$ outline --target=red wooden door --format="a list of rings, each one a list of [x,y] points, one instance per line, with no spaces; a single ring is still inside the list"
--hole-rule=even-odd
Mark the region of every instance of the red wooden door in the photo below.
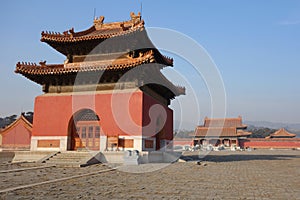
[[[100,148],[100,127],[98,123],[94,121],[85,121],[83,122],[78,122],[76,125],[77,133],[74,137],[75,139],[75,143],[74,150],[79,150],[77,149],[85,148],[89,150],[99,150]]]

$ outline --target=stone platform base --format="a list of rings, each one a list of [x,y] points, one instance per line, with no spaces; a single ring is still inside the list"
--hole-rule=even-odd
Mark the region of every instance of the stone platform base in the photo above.
[[[36,162],[50,154],[54,152],[50,152],[28,151],[9,151],[3,152],[5,151],[1,152],[0,153],[0,163],[7,162],[13,163],[20,162]]]
[[[151,163],[169,163],[174,162],[178,160],[181,154],[181,152],[168,152],[156,151],[152,151],[148,152],[144,151],[140,152],[140,156],[139,161],[140,164]],[[114,163],[123,164],[124,162],[124,156],[125,152],[123,151],[108,151],[104,152],[101,152],[97,154],[94,158],[98,160],[103,163]]]

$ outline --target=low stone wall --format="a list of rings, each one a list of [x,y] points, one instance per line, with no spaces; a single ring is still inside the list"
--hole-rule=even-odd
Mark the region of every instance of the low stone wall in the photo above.
[[[123,163],[124,161],[124,152],[122,151],[108,151],[106,152],[101,152],[95,156],[96,159],[103,163]]]
[[[30,149],[30,145],[25,145],[9,144],[2,144],[1,149],[4,151],[12,151],[10,152],[17,151],[29,151]]]
[[[143,151],[145,152],[140,152],[140,162],[141,164],[148,163],[169,163],[177,161],[181,154],[181,152],[172,152],[152,151],[148,151],[150,152]],[[111,152],[107,151],[109,152],[104,152],[100,153],[95,156],[96,159],[103,163],[124,163],[124,158],[125,152],[121,151],[117,152]]]
[[[14,151],[15,156],[14,157],[12,161],[13,162],[35,162],[45,157],[53,152],[31,151]]]
[[[254,148],[267,149],[271,148],[276,149],[289,149],[300,148],[300,138],[290,138],[274,139],[256,138],[249,138],[247,139],[239,140],[239,143],[242,148],[248,148],[246,147]]]
[[[0,152],[0,163],[3,163],[12,162],[13,158],[15,157],[15,153],[13,152]]]

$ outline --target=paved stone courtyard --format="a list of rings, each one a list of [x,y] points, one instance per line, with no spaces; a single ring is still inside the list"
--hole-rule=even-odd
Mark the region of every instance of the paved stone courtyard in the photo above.
[[[153,172],[143,173],[129,173],[117,170],[70,180],[48,184],[38,186],[4,193],[0,193],[0,199],[279,199],[300,199],[300,151],[294,150],[258,150],[249,152],[212,152],[208,155],[203,157],[200,166],[195,162],[177,163],[171,164]],[[33,170],[24,172],[0,174],[2,189],[22,184],[28,184],[28,179],[34,182],[40,181],[37,176],[44,180],[44,176],[56,178],[61,174],[61,176],[76,174],[82,174],[107,167],[98,165],[84,168],[60,168],[40,170],[37,172]],[[136,170],[140,172],[147,168],[155,166],[156,165],[139,165]],[[190,152],[184,154],[197,160],[199,152]]]

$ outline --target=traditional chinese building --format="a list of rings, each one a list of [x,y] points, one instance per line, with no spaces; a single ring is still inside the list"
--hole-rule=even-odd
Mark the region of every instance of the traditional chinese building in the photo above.
[[[292,138],[296,137],[296,134],[291,133],[287,131],[283,128],[280,129],[274,133],[272,134],[269,135],[271,136],[267,136],[266,139],[279,138]]]
[[[239,116],[238,118],[213,119],[211,119],[206,117],[204,120],[204,124],[201,126],[197,126],[195,130],[194,139],[194,145],[198,144],[202,145],[206,145],[210,144],[215,146],[224,145],[225,147],[229,147],[233,145],[238,146],[236,147],[240,146],[239,144],[239,140],[243,138],[245,138],[251,135],[251,133],[244,130],[248,127],[242,123],[242,117]]]
[[[0,148],[3,150],[29,150],[30,148],[32,129],[32,123],[31,119],[28,118],[27,119],[23,112],[19,118],[18,118],[12,123],[4,128],[4,129],[0,130]]]
[[[296,134],[291,133],[286,130],[282,128],[280,129],[274,133],[264,138],[249,138],[241,140],[240,141],[240,145],[244,148],[248,148],[267,149],[294,149],[292,148],[299,149],[300,147],[300,138],[296,138]]]
[[[21,74],[32,81],[42,86],[44,94],[36,97],[34,108],[34,118],[31,141],[31,150],[77,150],[83,148],[98,151],[117,149],[121,150],[134,149],[141,151],[159,150],[168,144],[173,138],[173,113],[169,106],[171,100],[180,95],[185,94],[185,88],[173,85],[161,72],[164,67],[173,65],[173,59],[164,56],[157,50],[148,37],[140,14],[130,13],[131,20],[120,22],[104,23],[104,17],[97,18],[91,27],[83,31],[75,32],[73,28],[62,33],[50,32],[42,32],[41,41],[46,43],[66,57],[64,64],[48,64],[44,61],[38,64],[25,62],[17,63],[15,72]]]

